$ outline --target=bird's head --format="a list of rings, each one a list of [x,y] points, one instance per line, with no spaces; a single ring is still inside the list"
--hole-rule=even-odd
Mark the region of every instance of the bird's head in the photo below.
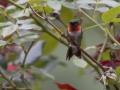
[[[81,27],[78,20],[72,20],[69,22],[68,31],[72,32],[76,32],[82,29],[81,28]]]

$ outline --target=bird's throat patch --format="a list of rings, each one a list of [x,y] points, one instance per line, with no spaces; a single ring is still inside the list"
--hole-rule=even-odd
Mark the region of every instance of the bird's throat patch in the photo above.
[[[78,25],[76,25],[72,26],[74,25],[69,25],[68,27],[68,31],[73,32],[81,30],[81,27]]]

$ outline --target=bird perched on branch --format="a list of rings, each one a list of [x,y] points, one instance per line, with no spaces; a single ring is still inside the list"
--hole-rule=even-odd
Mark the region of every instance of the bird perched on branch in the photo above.
[[[83,32],[82,34],[82,29],[78,20],[71,20],[69,23],[68,29],[67,32],[67,36],[71,41],[70,43],[69,41],[68,52],[67,50],[66,60],[70,60],[73,55],[74,55],[79,58],[81,58],[81,53],[80,48],[79,48],[81,44],[82,36]]]

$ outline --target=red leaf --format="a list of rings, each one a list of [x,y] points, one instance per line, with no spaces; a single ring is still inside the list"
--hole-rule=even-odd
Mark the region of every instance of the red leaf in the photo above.
[[[5,6],[3,7],[7,7],[8,6],[8,2],[3,0],[0,0],[0,5]]]
[[[101,61],[101,64],[104,66],[111,67],[112,64],[110,60],[104,60],[106,61]]]
[[[78,90],[76,89],[70,85],[68,84],[61,84],[57,82],[54,83],[58,85],[57,86],[60,88],[58,89],[67,90]]]
[[[120,60],[116,60],[114,61],[115,67],[116,67],[120,66]]]
[[[104,66],[110,67],[115,67],[115,68],[119,66],[120,66],[120,60],[114,60],[113,64],[112,65],[112,61],[110,60],[107,60],[99,62]],[[114,64],[114,66],[113,65]]]

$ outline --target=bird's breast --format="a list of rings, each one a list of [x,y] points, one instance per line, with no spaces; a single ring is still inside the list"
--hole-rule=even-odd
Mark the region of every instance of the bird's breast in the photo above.
[[[81,35],[81,30],[77,31],[71,32],[68,32],[70,36],[75,37],[77,37]]]

